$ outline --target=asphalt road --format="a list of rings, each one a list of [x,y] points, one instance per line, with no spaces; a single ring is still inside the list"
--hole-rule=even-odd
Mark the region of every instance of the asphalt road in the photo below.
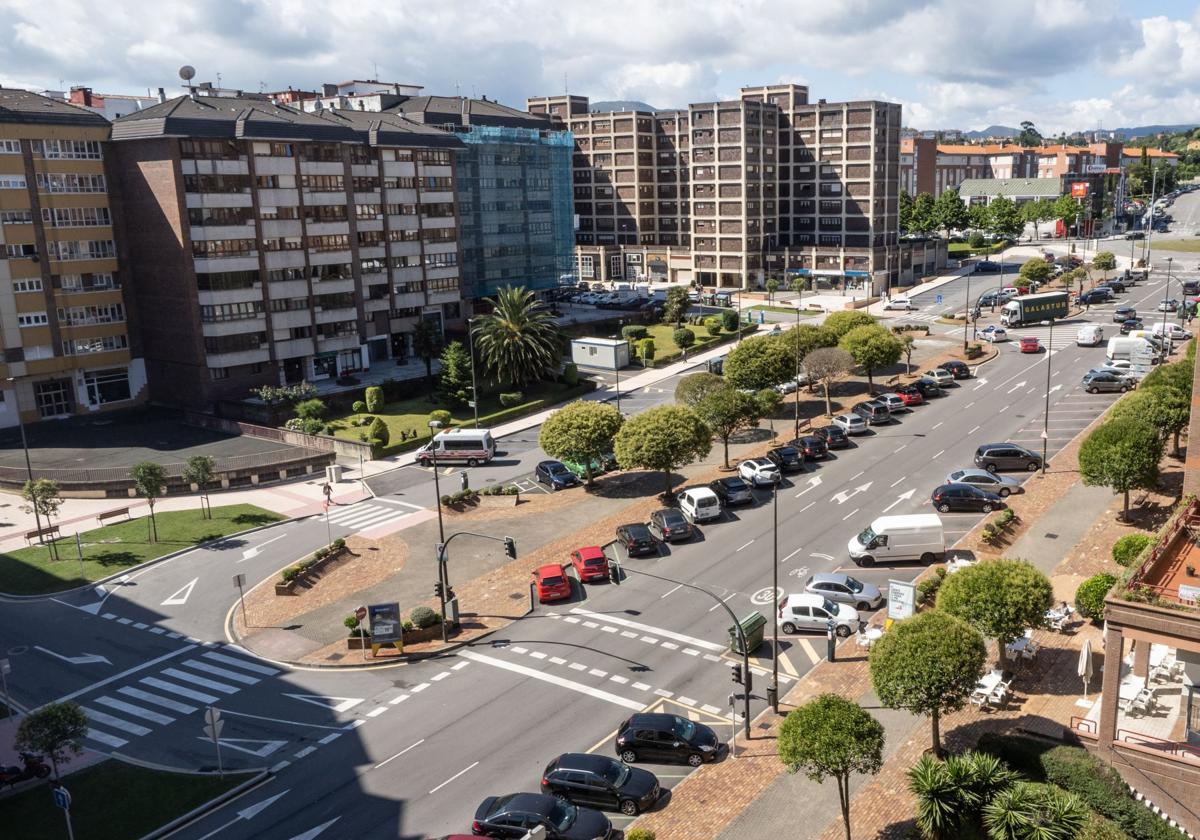
[[[1010,439],[1038,448],[1050,369],[1049,452],[1053,455],[1116,398],[1085,394],[1077,388],[1082,372],[1103,360],[1103,349],[1074,346],[1076,324],[1089,320],[1111,328],[1111,304],[1056,328],[1050,353],[1022,356],[1011,343],[948,394],[857,440],[853,447],[789,480],[778,495],[778,530],[769,492],[760,490],[756,504],[707,527],[696,541],[664,549],[658,558],[629,560],[624,584],[577,587],[572,601],[538,609],[531,617],[451,656],[432,661],[357,671],[298,670],[257,659],[224,642],[224,620],[237,601],[232,576],[242,572],[251,584],[327,539],[321,518],[269,528],[132,573],[122,584],[46,600],[4,603],[0,631],[13,666],[8,685],[24,707],[68,696],[85,706],[95,725],[87,745],[109,752],[177,766],[215,766],[214,747],[201,731],[203,709],[216,704],[223,713],[222,758],[225,767],[267,766],[275,770],[271,782],[178,833],[189,838],[421,837],[468,830],[475,807],[486,794],[535,789],[543,765],[562,751],[611,750],[616,724],[637,709],[658,707],[711,723],[727,738],[730,683],[726,613],[715,600],[693,590],[636,575],[641,570],[707,588],[739,617],[757,609],[771,618],[777,594],[799,590],[809,573],[843,568],[880,585],[919,574],[918,565],[856,570],[847,562],[846,541],[880,514],[928,511],[928,494],[954,468],[967,466],[980,443]],[[823,636],[785,637],[779,664],[783,691],[824,656]],[[511,454],[487,476],[506,481],[527,472],[536,455],[534,429],[500,446]],[[413,468],[409,483],[391,503],[419,504],[432,491],[427,473]],[[758,651],[752,715],[761,711],[771,662],[769,645]],[[1162,295],[1161,277],[1121,297],[1148,312]],[[948,513],[943,518],[950,541],[968,531],[978,516]],[[668,790],[686,775],[687,767],[653,767]],[[772,590],[773,557],[779,558],[780,592]],[[669,399],[670,383],[644,404]],[[1017,332],[1049,339],[1045,326]]]

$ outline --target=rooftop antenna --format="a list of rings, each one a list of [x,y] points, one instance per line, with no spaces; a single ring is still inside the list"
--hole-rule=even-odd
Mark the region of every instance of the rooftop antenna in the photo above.
[[[265,81],[261,81],[259,82],[260,88],[260,93],[265,93],[266,85]]]
[[[216,72],[217,87],[220,88],[222,83],[222,74],[218,72],[217,74]]]
[[[378,63],[373,61],[373,70],[374,74],[372,78],[374,81],[378,81],[379,77],[378,70]]]
[[[472,99],[476,99],[476,94],[475,87],[474,85],[471,86],[472,92]]]

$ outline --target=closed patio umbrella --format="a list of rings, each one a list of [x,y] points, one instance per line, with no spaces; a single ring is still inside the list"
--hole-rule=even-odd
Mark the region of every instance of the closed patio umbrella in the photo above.
[[[1092,654],[1090,640],[1084,640],[1080,653],[1079,660],[1077,666],[1077,674],[1083,679],[1083,688],[1084,700],[1087,700],[1089,682],[1093,672]]]

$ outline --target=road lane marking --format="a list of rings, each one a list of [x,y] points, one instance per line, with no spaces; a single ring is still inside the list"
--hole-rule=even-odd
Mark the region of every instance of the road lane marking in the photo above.
[[[860,471],[849,479],[849,481],[853,481],[864,474],[866,472],[864,471]]]
[[[409,699],[410,695],[406,694],[402,694],[392,699],[389,702],[390,705],[396,705],[408,699]]]
[[[944,455],[945,449],[941,450],[933,456],[933,460],[935,460],[941,456],[943,453]]]
[[[88,728],[87,737],[91,739],[107,745],[114,748],[119,748],[127,744],[127,740],[116,737],[92,728]]]
[[[799,678],[799,673],[798,671],[784,652],[779,652],[779,663],[787,673],[794,677]]]
[[[650,636],[641,636],[640,639],[642,641],[649,644],[658,644],[659,640],[657,638]]]
[[[485,655],[474,651],[465,650],[457,652],[457,656],[536,679],[617,705],[637,711],[643,708],[642,703],[581,683],[518,664]]]
[[[892,489],[902,482],[907,478],[907,476],[903,476],[888,486]]]
[[[842,518],[842,521],[845,521],[853,516],[859,512],[860,508],[856,508],[856,509],[852,511]]]
[[[220,699],[216,696],[207,694],[180,686],[152,677],[140,679],[141,683],[157,689],[182,696],[202,704],[212,704]]]
[[[317,748],[314,746],[310,746],[305,748],[294,753],[294,757],[297,759],[301,759],[312,753],[316,751]]]
[[[238,687],[201,677],[173,668],[168,668],[161,671],[166,676],[208,689],[226,694],[233,694],[239,691]]]
[[[660,599],[664,599],[682,587],[682,584],[679,584],[669,590],[665,593],[659,596]]]
[[[689,644],[702,649],[720,653],[724,651],[726,647],[709,641],[618,617],[601,614],[579,608],[572,608],[572,612],[593,617],[622,626],[645,632],[653,632],[665,637]]]
[[[587,665],[580,663],[573,663],[575,662],[569,664],[568,668],[578,671],[586,671],[588,667]]]
[[[670,698],[674,695],[672,692],[662,689],[655,689],[654,692],[658,696],[666,698]]]
[[[116,689],[118,693],[183,714],[190,714],[195,712],[198,708],[182,703],[131,687],[127,686]]]
[[[932,427],[931,426],[931,431],[936,429],[940,427],[943,423],[945,421],[939,421],[939,422]]]
[[[622,685],[629,683],[629,679],[625,677],[618,675],[611,675],[609,678],[610,680]]]
[[[815,501],[811,502],[799,511],[799,513],[802,513],[810,508],[815,505]]]
[[[750,541],[741,546],[737,549],[735,551],[739,552],[753,544],[755,540],[751,539]]]
[[[608,676],[607,672],[600,669],[594,668],[588,670],[589,674],[597,677],[604,678]]]
[[[975,425],[968,433],[968,435],[974,434],[975,432],[979,430],[980,426],[981,425]]]
[[[787,562],[790,558],[803,551],[803,547],[802,547],[795,550],[783,558],[780,563]]]
[[[103,696],[94,699],[96,703],[157,724],[166,725],[174,722],[175,718],[114,698]]]
[[[87,693],[137,672],[153,667],[159,663],[195,649],[195,645],[188,645],[149,661],[133,667],[98,682],[92,684],[59,698],[55,702],[64,702]]]
[[[548,661],[556,665],[563,665],[567,663],[567,660],[560,657],[555,656],[551,656]],[[462,664],[467,664],[465,663],[459,663]]]
[[[387,711],[388,706],[381,706],[374,709],[367,713],[367,718],[373,718],[378,716],[382,714]]]
[[[393,760],[403,755],[423,743],[424,743],[425,739],[421,739],[416,742],[374,766],[374,769],[378,769],[384,766]]]
[[[431,685],[427,682],[423,682],[411,688],[410,691],[413,693],[418,693],[426,689]]]
[[[806,638],[797,638],[797,642],[807,655],[813,665],[820,663],[822,659],[811,642]]]
[[[79,707],[91,721],[138,736],[149,734],[152,730],[147,727],[141,726],[90,708],[86,706]]]
[[[430,796],[457,779],[478,765],[479,761],[476,761],[461,771],[429,791]]]
[[[339,731],[330,734],[320,739],[319,739],[318,743],[323,745],[327,744],[340,737],[342,733]]]
[[[672,642],[661,642],[659,646],[672,650],[679,650],[679,645]]]
[[[215,652],[206,652],[202,654],[204,658],[241,668],[256,673],[262,674],[268,676],[272,676],[279,673],[279,669],[274,668],[247,661]]]
[[[248,676],[198,660],[185,660],[182,665],[234,682],[246,685],[254,685],[260,682],[259,678]]]
[[[895,450],[893,451],[896,453],[900,452],[902,450],[907,447],[908,444],[903,444]]]
[[[628,638],[632,639],[637,638],[638,634],[632,631],[621,631],[620,635],[624,638]]]
[[[684,648],[682,652],[687,655],[692,656],[697,656],[701,653],[699,651],[692,648]]]

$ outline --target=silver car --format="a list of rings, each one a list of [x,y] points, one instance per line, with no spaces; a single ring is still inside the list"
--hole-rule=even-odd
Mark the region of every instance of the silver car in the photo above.
[[[850,604],[860,612],[878,608],[884,600],[883,594],[876,585],[860,581],[844,573],[819,573],[809,577],[805,585],[805,591],[823,596],[832,601]]]
[[[891,413],[897,413],[907,411],[911,411],[911,408],[907,405],[899,394],[893,393],[885,393],[877,397],[876,400],[885,404]]]
[[[945,479],[945,483],[959,483],[968,484],[1005,498],[1012,494],[1019,494],[1024,492],[1024,488],[1017,480],[1007,475],[995,474],[983,469],[970,468],[958,470],[950,473]]]
[[[836,416],[832,420],[832,425],[838,426],[848,435],[857,435],[866,433],[868,430],[867,422],[860,416],[853,414],[845,414]]]

